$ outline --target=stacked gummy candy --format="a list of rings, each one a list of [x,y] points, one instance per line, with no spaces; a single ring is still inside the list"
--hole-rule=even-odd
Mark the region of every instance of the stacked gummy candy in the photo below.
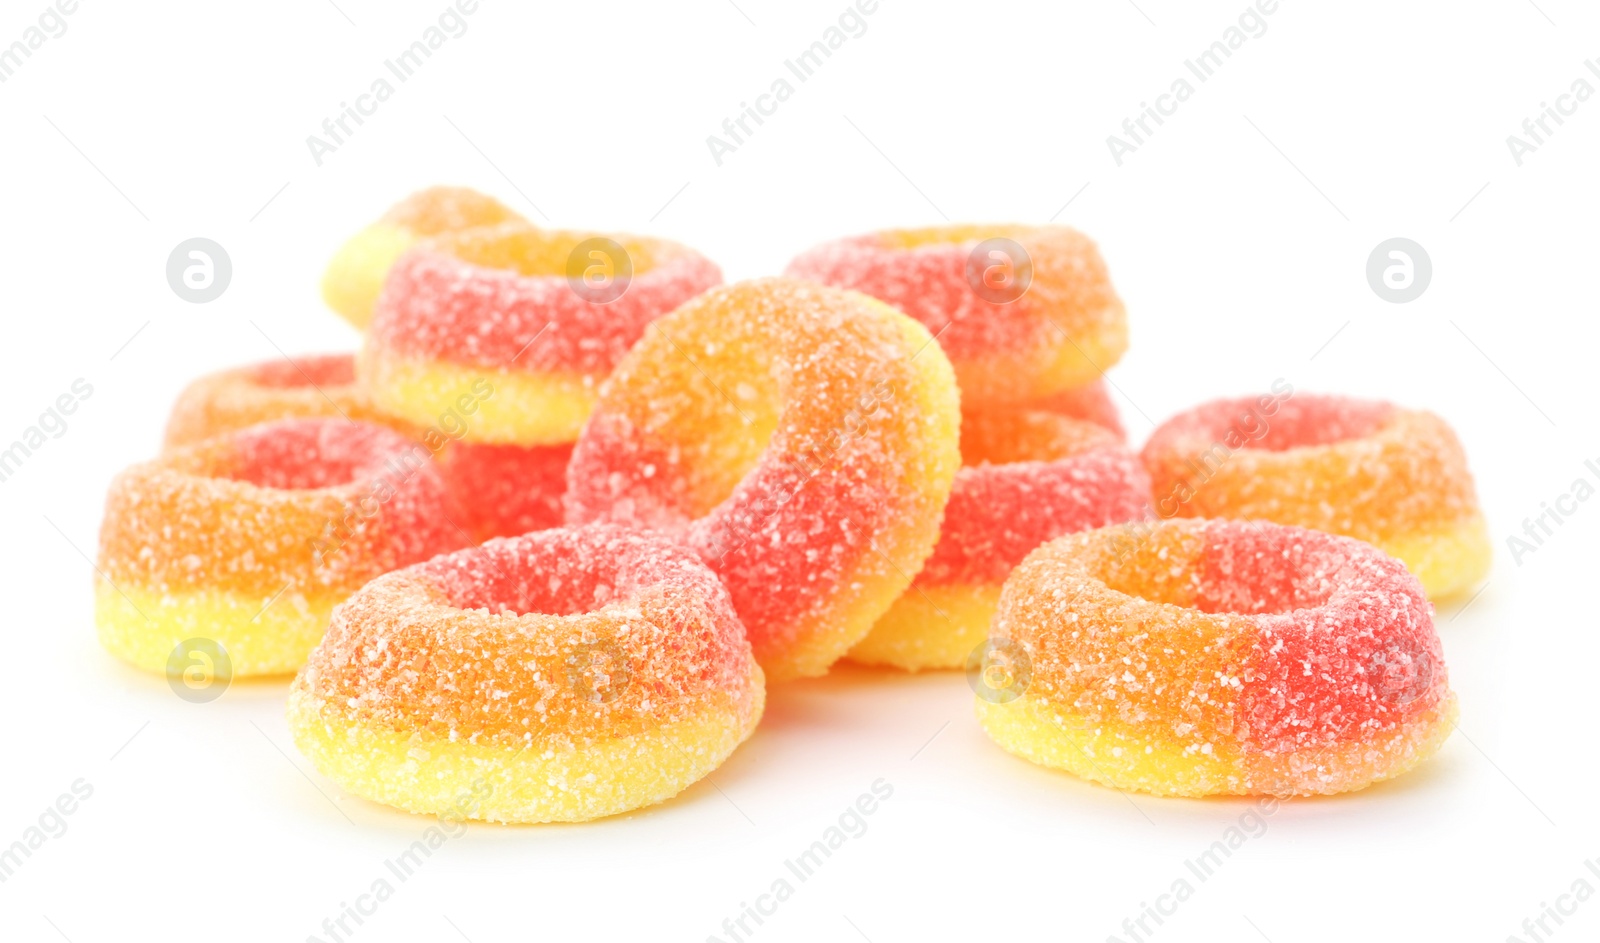
[[[489,196],[438,187],[408,197],[341,247],[323,279],[327,303],[365,334],[361,352],[251,365],[198,379],[174,407],[163,454],[115,479],[102,531],[96,620],[107,649],[144,669],[175,671],[198,645],[239,675],[298,674],[290,695],[290,722],[300,749],[349,792],[412,811],[503,821],[585,820],[662,801],[708,773],[757,727],[766,683],[822,674],[841,658],[911,670],[968,668],[985,730],[1012,753],[1107,784],[1162,794],[1308,794],[1347,791],[1405,771],[1440,747],[1455,713],[1428,598],[1468,591],[1488,568],[1487,540],[1460,442],[1436,415],[1352,398],[1273,395],[1202,405],[1159,428],[1139,455],[1129,449],[1102,376],[1127,348],[1126,314],[1095,244],[1070,228],[967,225],[884,231],[823,244],[794,259],[784,276],[725,286],[715,263],[667,239],[537,228]]]

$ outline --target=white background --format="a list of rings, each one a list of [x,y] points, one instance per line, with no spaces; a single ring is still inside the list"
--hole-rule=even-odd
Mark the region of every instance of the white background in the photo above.
[[[1582,876],[1600,844],[1593,794],[1598,501],[1591,501],[1518,567],[1505,540],[1600,461],[1594,402],[1599,101],[1588,102],[1519,168],[1504,139],[1581,75],[1600,52],[1600,14],[1579,0],[1287,3],[1120,168],[1104,142],[1238,17],[1243,0],[941,3],[890,0],[720,168],[704,142],[837,18],[844,0],[524,4],[487,0],[453,39],[318,168],[304,141],[436,18],[444,1],[293,0],[270,4],[85,4],[0,90],[0,264],[4,330],[0,439],[9,443],[80,376],[95,388],[68,426],[0,487],[7,677],[1,689],[0,844],[9,844],[79,777],[94,794],[0,889],[0,936],[7,940],[307,940],[430,823],[345,796],[293,752],[282,715],[283,683],[237,683],[217,702],[195,705],[102,653],[92,632],[90,564],[108,477],[154,452],[172,397],[191,376],[228,365],[356,345],[357,336],[320,305],[316,281],[334,247],[405,192],[442,181],[488,190],[540,223],[663,234],[706,251],[732,279],[771,273],[816,240],[887,226],[971,220],[1066,221],[1098,238],[1131,314],[1132,352],[1112,372],[1133,441],[1187,404],[1288,379],[1297,389],[1373,395],[1442,412],[1466,441],[1497,546],[1493,576],[1477,601],[1438,612],[1462,724],[1437,758],[1402,780],[1346,797],[1289,803],[1155,934],[1155,940],[1504,940]],[[352,939],[492,943],[561,939],[706,940],[879,778],[894,796],[751,940],[1107,939],[1242,814],[1247,803],[1129,797],[1015,760],[985,740],[961,676],[845,672],[773,690],[761,729],[712,777],[660,808],[576,827],[472,827],[406,881]],[[233,257],[234,282],[213,304],[185,304],[164,281],[168,251],[192,235],[217,239]],[[1412,304],[1384,303],[1366,285],[1367,253],[1395,235],[1417,239],[1433,258],[1433,285]],[[0,12],[0,44],[19,39],[45,3],[28,0]],[[1586,902],[1555,938],[1600,935],[1600,902]]]

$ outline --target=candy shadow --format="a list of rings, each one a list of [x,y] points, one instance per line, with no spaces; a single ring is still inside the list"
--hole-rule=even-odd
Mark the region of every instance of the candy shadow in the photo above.
[[[99,668],[104,674],[102,681],[104,685],[144,696],[187,700],[201,707],[218,704],[229,700],[256,703],[267,700],[286,701],[287,693],[294,674],[230,679],[218,696],[209,700],[195,700],[180,697],[174,690],[166,673],[143,670],[103,652],[99,657]]]
[[[1285,797],[1278,799],[1278,807],[1271,817],[1278,821],[1368,820],[1383,805],[1401,811],[1409,810],[1421,794],[1432,793],[1436,798],[1454,781],[1459,782],[1466,774],[1466,763],[1460,751],[1448,751],[1434,756],[1412,770],[1395,778],[1378,782],[1362,789],[1329,795]],[[1248,796],[1166,797],[1130,791],[1121,791],[1158,823],[1164,815],[1196,820],[1228,821],[1258,807],[1263,797]],[[1078,782],[1093,790],[1115,796],[1119,790],[1078,778],[1064,771],[1043,770]]]
[[[775,732],[786,732],[804,729],[858,731],[862,725],[862,700],[888,689],[905,699],[938,697],[937,692],[949,692],[953,699],[970,707],[971,692],[961,671],[928,671],[912,673],[890,668],[859,665],[847,662],[834,665],[826,676],[791,681],[769,687],[766,712],[761,726]]]

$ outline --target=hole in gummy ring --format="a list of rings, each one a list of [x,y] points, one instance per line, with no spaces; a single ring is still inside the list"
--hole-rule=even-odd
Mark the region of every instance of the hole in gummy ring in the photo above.
[[[1261,450],[1279,452],[1296,448],[1322,446],[1364,438],[1376,432],[1394,411],[1393,405],[1385,402],[1331,396],[1301,395],[1281,403],[1276,414],[1262,421],[1268,425],[1264,434],[1256,433],[1247,423],[1236,427],[1253,438],[1248,447]]]
[[[248,427],[229,436],[221,456],[220,467],[212,468],[211,475],[266,488],[284,490],[312,490],[344,486],[382,473],[385,463],[410,444],[388,429],[339,419],[294,419]]]
[[[1213,519],[1204,523],[1202,530],[1172,528],[1157,535],[1139,553],[1123,558],[1113,554],[1101,555],[1090,568],[1092,575],[1114,591],[1155,602],[1194,609],[1209,614],[1267,615],[1327,606],[1344,586],[1339,574],[1350,557],[1340,537],[1295,528],[1263,527],[1244,521]]]

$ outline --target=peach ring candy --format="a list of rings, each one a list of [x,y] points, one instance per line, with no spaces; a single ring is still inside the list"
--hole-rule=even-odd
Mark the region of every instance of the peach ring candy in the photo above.
[[[596,400],[598,387],[653,320],[722,280],[717,265],[685,246],[659,239],[541,230],[517,222],[434,237],[397,261],[379,301],[358,369],[382,409],[420,424],[437,412],[437,403],[454,401],[479,382],[490,381],[496,391],[465,436],[468,441],[528,446],[565,444],[575,441]]]
[[[323,299],[333,310],[360,330],[366,328],[386,277],[395,260],[419,240],[464,229],[521,220],[521,216],[493,198],[469,189],[440,186],[418,191],[392,207],[384,216],[349,239],[336,253],[325,272],[322,284]]]
[[[863,292],[897,307],[933,331],[955,368],[965,405],[1009,403],[1050,395],[1092,382],[1122,355],[1127,345],[1126,316],[1096,245],[1081,233],[1061,226],[950,225],[920,229],[890,230],[825,243],[792,260],[785,274]]]
[[[563,496],[566,490],[566,473],[573,445],[526,446],[461,443],[455,443],[440,456],[439,470],[460,512],[459,522],[479,541],[560,526],[563,521]]]
[[[1152,480],[1160,515],[1257,519],[1311,528],[1368,541],[1407,564],[1432,599],[1444,599],[1464,593],[1485,578],[1491,561],[1491,546],[1463,449],[1451,427],[1433,413],[1400,408],[1385,402],[1337,396],[1296,396],[1214,401],[1170,419],[1153,433],[1141,453]]]
[[[959,464],[959,400],[949,363],[924,327],[865,295],[784,279],[762,279],[710,291],[652,325],[607,384],[568,466],[567,521],[605,521],[672,533],[686,540],[723,578],[769,680],[820,675],[865,634],[906,588],[936,544],[939,520]]]
[[[1003,583],[1013,567],[1038,545],[1069,533],[1136,519],[1149,499],[1149,480],[1137,457],[1109,429],[1045,411],[964,410],[960,435],[963,467],[957,472],[935,550],[909,587],[848,656],[855,661],[913,670],[963,667],[968,655],[986,639]]]
[[[363,389],[355,383],[353,355],[335,354],[276,360],[218,372],[196,379],[180,395],[169,418],[164,445],[169,448],[189,444],[259,423],[288,418],[342,418],[393,425],[391,421],[378,413]]]
[[[991,738],[1017,756],[1109,786],[1161,795],[1310,795],[1346,792],[1403,774],[1436,752],[1452,730],[1457,713],[1429,603],[1416,579],[1399,561],[1360,541],[1301,528],[1239,521],[1182,519],[1158,522],[1131,548],[1117,526],[1063,537],[1032,552],[1005,583],[977,690],[978,717]]]
[[[753,731],[764,709],[764,680],[724,587],[704,564],[677,542],[611,527],[558,528],[491,542],[382,576],[336,610],[327,636],[292,685],[287,709],[294,742],[319,770],[353,794],[408,811],[501,822],[575,822],[625,812],[664,801],[711,773]]]
[[[111,482],[100,538],[95,619],[105,648],[139,667],[163,672],[180,646],[199,639],[226,652],[234,677],[291,673],[301,666],[326,629],[332,608],[374,576],[463,546],[468,540],[448,519],[447,493],[424,448],[387,428],[337,419],[292,419],[250,427],[169,451],[159,459],[127,469]]]

